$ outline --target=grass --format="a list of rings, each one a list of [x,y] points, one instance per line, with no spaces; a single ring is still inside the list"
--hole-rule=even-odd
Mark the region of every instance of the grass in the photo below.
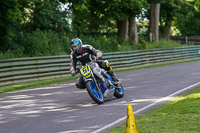
[[[24,89],[31,88],[29,87],[34,87],[38,86],[51,84],[56,83],[72,80],[76,79],[79,76],[72,77],[74,78],[68,78],[66,75],[66,78],[60,78],[45,80],[37,81],[22,83],[11,85],[4,86],[0,87],[0,93],[4,93],[8,92],[13,91]],[[117,72],[129,71],[134,70],[149,68],[155,67],[168,65],[182,63],[197,61],[200,61],[200,59],[193,59],[191,60],[187,60],[171,62],[159,64],[148,65],[146,66],[142,66],[127,68],[115,70]]]
[[[192,90],[186,93],[185,94],[175,98],[166,103],[162,105],[143,115],[136,118],[136,125],[139,133],[199,133],[200,131],[199,124],[200,126],[200,87],[197,88]],[[125,133],[126,127],[125,123],[123,125],[113,129],[109,131],[105,133]]]
[[[76,76],[72,78],[70,78],[66,76],[65,78],[59,78],[53,79],[43,80],[30,82],[22,83],[11,85],[4,86],[0,87],[0,93],[5,93],[7,92],[19,90],[27,88],[34,87],[38,86],[51,84],[56,83],[67,81],[72,80],[77,78],[77,76]]]

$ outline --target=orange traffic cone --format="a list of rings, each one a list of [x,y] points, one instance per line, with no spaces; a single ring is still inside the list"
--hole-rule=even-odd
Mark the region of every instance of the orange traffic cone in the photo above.
[[[138,133],[138,130],[137,130],[134,116],[131,104],[128,104],[127,109],[127,116],[126,129],[126,133]]]

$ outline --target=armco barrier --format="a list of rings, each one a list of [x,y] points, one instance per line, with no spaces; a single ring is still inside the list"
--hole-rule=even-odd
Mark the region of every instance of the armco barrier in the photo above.
[[[30,58],[21,58],[5,60],[0,60],[0,86],[25,82],[32,81],[62,77],[67,77],[70,73],[69,67],[70,65],[70,55],[61,55],[59,56],[36,57]],[[159,63],[171,61],[200,58],[200,46],[198,45],[196,46],[192,46],[172,48],[159,49],[143,50],[123,52],[115,52],[107,53],[103,54],[103,59],[108,60],[113,68],[118,68],[138,66],[143,65]]]
[[[200,37],[194,37],[180,36],[170,36],[170,39],[176,41],[177,41],[183,44],[187,44],[194,43],[192,44],[200,45]]]

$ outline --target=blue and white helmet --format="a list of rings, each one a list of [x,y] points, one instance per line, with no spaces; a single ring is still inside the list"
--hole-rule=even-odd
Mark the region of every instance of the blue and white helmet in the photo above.
[[[72,40],[70,44],[70,47],[72,51],[72,52],[77,53],[81,53],[82,49],[82,42],[79,38],[76,38],[72,39]]]

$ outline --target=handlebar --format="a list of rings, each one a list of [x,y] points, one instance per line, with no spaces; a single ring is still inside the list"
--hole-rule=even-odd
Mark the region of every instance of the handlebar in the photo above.
[[[80,72],[81,67],[79,67],[78,69],[77,67],[75,74],[73,76],[72,74],[68,77],[70,78],[74,77],[76,75]],[[97,59],[96,61],[96,57],[95,59],[91,60],[91,62],[96,63]],[[90,63],[90,62],[89,61],[89,63]]]

